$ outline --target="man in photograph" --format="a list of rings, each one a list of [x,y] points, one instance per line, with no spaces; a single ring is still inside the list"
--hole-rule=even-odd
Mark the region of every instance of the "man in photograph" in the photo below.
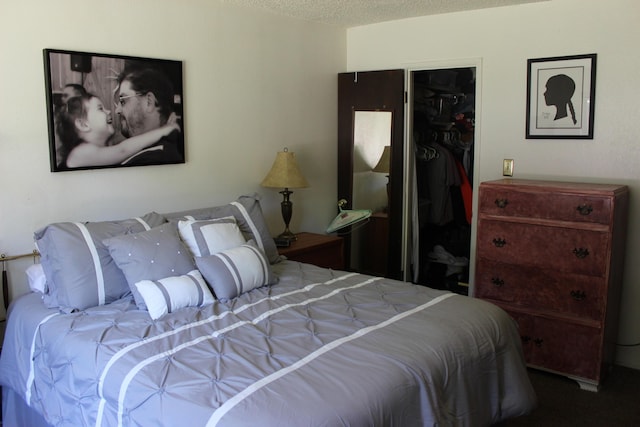
[[[173,107],[174,93],[173,86],[165,74],[155,68],[136,68],[123,71],[118,80],[119,84],[116,93],[116,112],[120,120],[121,132],[126,137],[136,136],[161,127],[171,120],[177,120]],[[155,144],[135,154],[122,162],[122,165],[131,166],[142,165],[184,163],[184,142],[182,133],[177,130],[162,138]]]

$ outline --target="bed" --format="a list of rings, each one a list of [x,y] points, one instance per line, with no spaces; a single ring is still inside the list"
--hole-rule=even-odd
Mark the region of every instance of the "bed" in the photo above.
[[[9,307],[6,335],[0,358],[0,383],[3,387],[3,417],[6,426],[26,426],[486,426],[530,412],[537,402],[528,378],[516,324],[503,310],[485,301],[412,284],[286,260],[279,256],[263,220],[257,196],[240,198],[229,205],[101,223],[53,223],[34,233],[40,254],[44,287],[15,299]]]

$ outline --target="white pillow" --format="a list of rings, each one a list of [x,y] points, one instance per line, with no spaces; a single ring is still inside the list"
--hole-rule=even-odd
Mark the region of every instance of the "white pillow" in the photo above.
[[[191,219],[179,221],[178,226],[180,236],[195,257],[208,256],[244,244],[246,241],[233,216],[229,216],[221,218],[206,220],[197,220]]]
[[[47,292],[47,287],[46,276],[42,264],[38,263],[32,265],[26,269],[26,274],[28,278],[29,288],[34,292],[38,292],[44,294]]]
[[[252,239],[246,244],[205,257],[196,257],[196,264],[218,299],[229,299],[234,298],[243,293],[262,286],[276,283],[276,278],[273,274],[269,262],[264,253]]]
[[[214,299],[199,271],[194,270],[185,275],[170,277],[159,280],[142,280],[134,284],[144,301],[151,318],[155,320],[180,308],[187,307],[199,307],[204,305],[213,303]]]

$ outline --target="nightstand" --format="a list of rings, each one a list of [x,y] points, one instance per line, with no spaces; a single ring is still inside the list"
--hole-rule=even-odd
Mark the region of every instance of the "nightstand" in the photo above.
[[[296,234],[297,240],[291,242],[291,246],[278,248],[280,254],[285,256],[290,260],[313,264],[322,267],[340,270],[344,270],[344,246],[342,237],[304,232]]]

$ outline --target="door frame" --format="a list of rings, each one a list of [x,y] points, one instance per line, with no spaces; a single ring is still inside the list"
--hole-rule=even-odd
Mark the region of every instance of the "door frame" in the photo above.
[[[476,71],[474,145],[473,167],[472,208],[473,215],[471,229],[469,272],[469,295],[473,296],[473,289],[475,273],[477,222],[478,194],[480,170],[480,157],[482,116],[482,57],[477,57],[416,62],[404,64],[405,74],[405,91],[408,97],[405,107],[405,125],[404,162],[405,166],[403,180],[403,186],[410,191],[404,191],[402,209],[403,214],[402,247],[401,256],[403,276],[402,280],[407,281],[411,280],[412,241],[412,196],[414,190],[412,176],[414,172],[414,154],[411,136],[413,132],[413,81],[412,77],[414,72],[453,68],[475,67]]]

